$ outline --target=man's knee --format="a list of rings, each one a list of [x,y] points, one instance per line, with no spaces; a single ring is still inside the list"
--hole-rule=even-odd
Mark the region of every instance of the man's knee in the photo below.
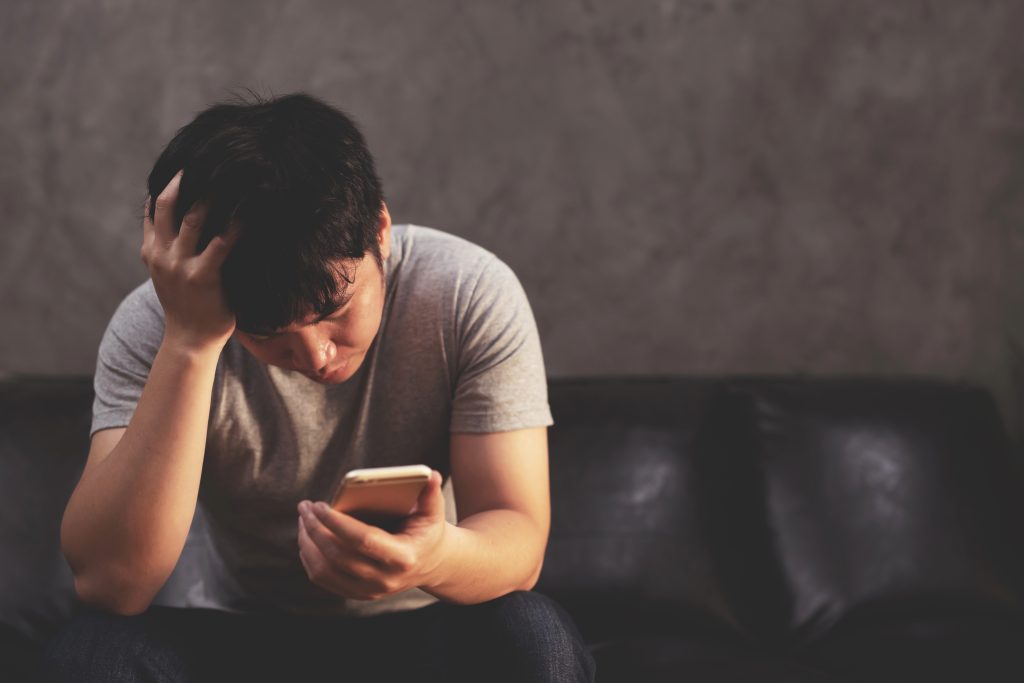
[[[557,633],[568,630],[575,634],[575,626],[565,613],[554,601],[542,594],[530,591],[516,591],[484,604],[494,613],[497,619],[511,629],[527,628],[532,631],[551,631]]]
[[[156,625],[144,616],[125,617],[90,611],[75,617],[48,640],[42,655],[40,678],[45,683],[62,681],[91,682],[151,681],[164,682],[188,680],[185,660]]]
[[[474,627],[480,629],[477,634],[482,638],[488,638],[499,653],[499,659],[507,662],[513,673],[510,680],[591,681],[594,675],[594,662],[575,625],[565,611],[549,598],[539,593],[523,591],[517,591],[478,606]]]

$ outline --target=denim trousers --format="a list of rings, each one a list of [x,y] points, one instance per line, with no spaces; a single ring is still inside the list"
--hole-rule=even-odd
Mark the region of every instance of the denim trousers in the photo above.
[[[298,681],[302,680],[369,681],[411,680],[432,681],[580,682],[593,680],[595,664],[571,618],[553,601],[539,593],[518,591],[486,603],[467,605],[437,603],[417,610],[366,617],[318,617],[247,615],[205,609],[153,607],[138,616],[119,616],[83,608],[45,644],[41,667],[41,681],[162,683],[204,681]]]

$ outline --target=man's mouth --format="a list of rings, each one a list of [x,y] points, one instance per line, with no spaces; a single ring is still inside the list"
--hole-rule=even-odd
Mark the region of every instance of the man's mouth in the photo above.
[[[320,374],[320,373],[301,371],[305,376],[314,381],[321,382],[327,381],[347,367],[349,360],[345,358],[345,360],[333,368],[328,369],[325,373]]]

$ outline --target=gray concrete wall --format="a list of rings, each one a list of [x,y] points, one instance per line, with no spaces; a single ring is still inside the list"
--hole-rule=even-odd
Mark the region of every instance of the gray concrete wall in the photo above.
[[[101,332],[120,298],[141,279],[139,209],[146,174],[161,146],[202,107],[246,86],[267,94],[306,90],[345,108],[361,123],[376,154],[394,218],[454,231],[493,250],[516,269],[532,299],[551,375],[647,373],[912,373],[979,380],[991,386],[1015,425],[1024,409],[1024,1],[964,0],[634,0],[283,2],[6,1],[0,5],[0,204],[0,372],[90,373]]]

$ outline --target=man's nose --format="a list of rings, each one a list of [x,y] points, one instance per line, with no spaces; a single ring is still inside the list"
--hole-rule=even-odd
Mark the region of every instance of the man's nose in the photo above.
[[[322,373],[326,371],[327,367],[337,353],[336,347],[326,334],[320,332],[312,326],[299,332],[295,350],[297,365],[301,371]]]

